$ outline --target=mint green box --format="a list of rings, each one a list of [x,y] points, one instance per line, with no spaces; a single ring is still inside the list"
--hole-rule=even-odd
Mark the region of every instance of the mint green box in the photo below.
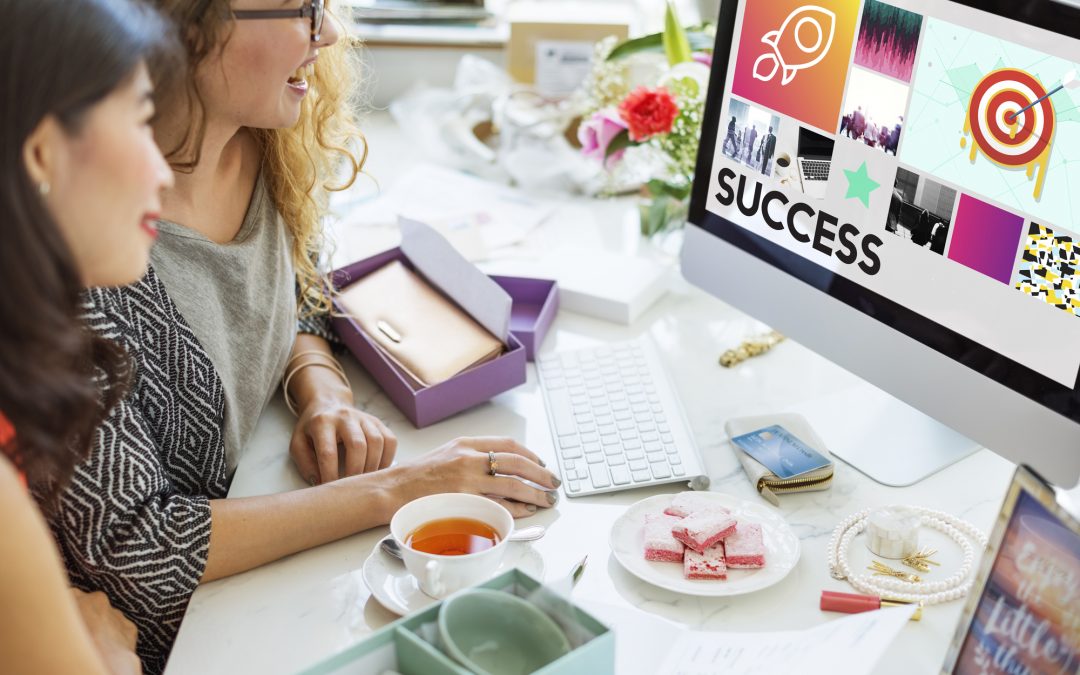
[[[405,675],[470,675],[470,671],[454,662],[435,647],[435,624],[441,605],[441,601],[413,615],[404,617],[384,627],[357,644],[303,671],[300,675],[377,675],[388,670]],[[573,628],[588,638],[565,656],[537,671],[532,675],[605,675],[614,673],[614,632],[579,608],[571,605]],[[514,568],[477,587],[505,591],[524,598],[532,595],[543,584],[521,571]]]

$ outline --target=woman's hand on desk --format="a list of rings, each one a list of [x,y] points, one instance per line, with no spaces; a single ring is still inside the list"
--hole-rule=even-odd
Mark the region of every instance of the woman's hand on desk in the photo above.
[[[480,438],[458,438],[416,459],[401,463],[393,469],[399,476],[395,488],[403,503],[430,494],[453,492],[470,493],[488,497],[500,502],[516,517],[524,517],[535,513],[538,508],[549,508],[557,502],[556,488],[562,483],[551,471],[544,467],[536,454],[509,438],[484,437]],[[529,481],[550,490],[535,488],[523,481]],[[493,456],[496,476],[491,474]]]
[[[303,409],[295,427],[290,445],[290,454],[302,476],[311,484],[321,484],[347,476],[369,473],[390,466],[396,454],[397,438],[380,419],[359,410],[342,398],[332,397],[316,398]],[[339,466],[339,447],[344,449],[343,466]]]

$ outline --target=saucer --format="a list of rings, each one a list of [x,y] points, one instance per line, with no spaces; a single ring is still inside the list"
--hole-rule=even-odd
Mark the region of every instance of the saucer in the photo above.
[[[377,601],[388,610],[400,616],[414,613],[440,601],[421,591],[415,578],[406,569],[402,561],[385,553],[377,543],[375,549],[363,564],[362,573],[364,581]],[[544,562],[542,556],[527,542],[509,542],[504,558],[493,577],[517,567],[537,580],[544,580]]]
[[[761,524],[766,553],[766,567],[759,569],[729,569],[727,580],[690,580],[685,578],[682,563],[649,561],[644,558],[644,542],[643,537],[645,514],[662,512],[672,502],[674,495],[668,494],[649,497],[630,506],[614,523],[610,535],[610,545],[615,557],[625,569],[642,580],[665,589],[689,595],[713,597],[738,595],[763,589],[780,581],[794,568],[800,556],[800,542],[794,531],[777,510],[768,506],[719,493],[697,492],[731,511],[739,521]]]

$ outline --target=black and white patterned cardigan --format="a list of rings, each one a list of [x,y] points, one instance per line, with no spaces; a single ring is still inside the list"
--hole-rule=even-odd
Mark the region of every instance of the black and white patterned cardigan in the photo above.
[[[120,289],[94,289],[86,293],[85,320],[93,330],[125,346],[136,368],[132,388],[96,432],[90,457],[77,468],[69,487],[62,493],[50,523],[63,554],[72,583],[85,591],[101,590],[139,629],[137,652],[148,675],[162,672],[189,600],[204,571],[208,553],[211,524],[210,500],[226,497],[228,486],[223,430],[225,393],[218,372],[151,267],[140,282]],[[330,338],[327,321],[318,317],[301,321],[298,330]]]

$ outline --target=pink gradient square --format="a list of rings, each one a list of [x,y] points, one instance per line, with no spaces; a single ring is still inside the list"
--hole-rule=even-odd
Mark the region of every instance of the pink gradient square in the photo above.
[[[948,252],[948,257],[1005,284],[1010,284],[1025,221],[1023,217],[1009,212],[962,193],[953,226],[954,230]]]

